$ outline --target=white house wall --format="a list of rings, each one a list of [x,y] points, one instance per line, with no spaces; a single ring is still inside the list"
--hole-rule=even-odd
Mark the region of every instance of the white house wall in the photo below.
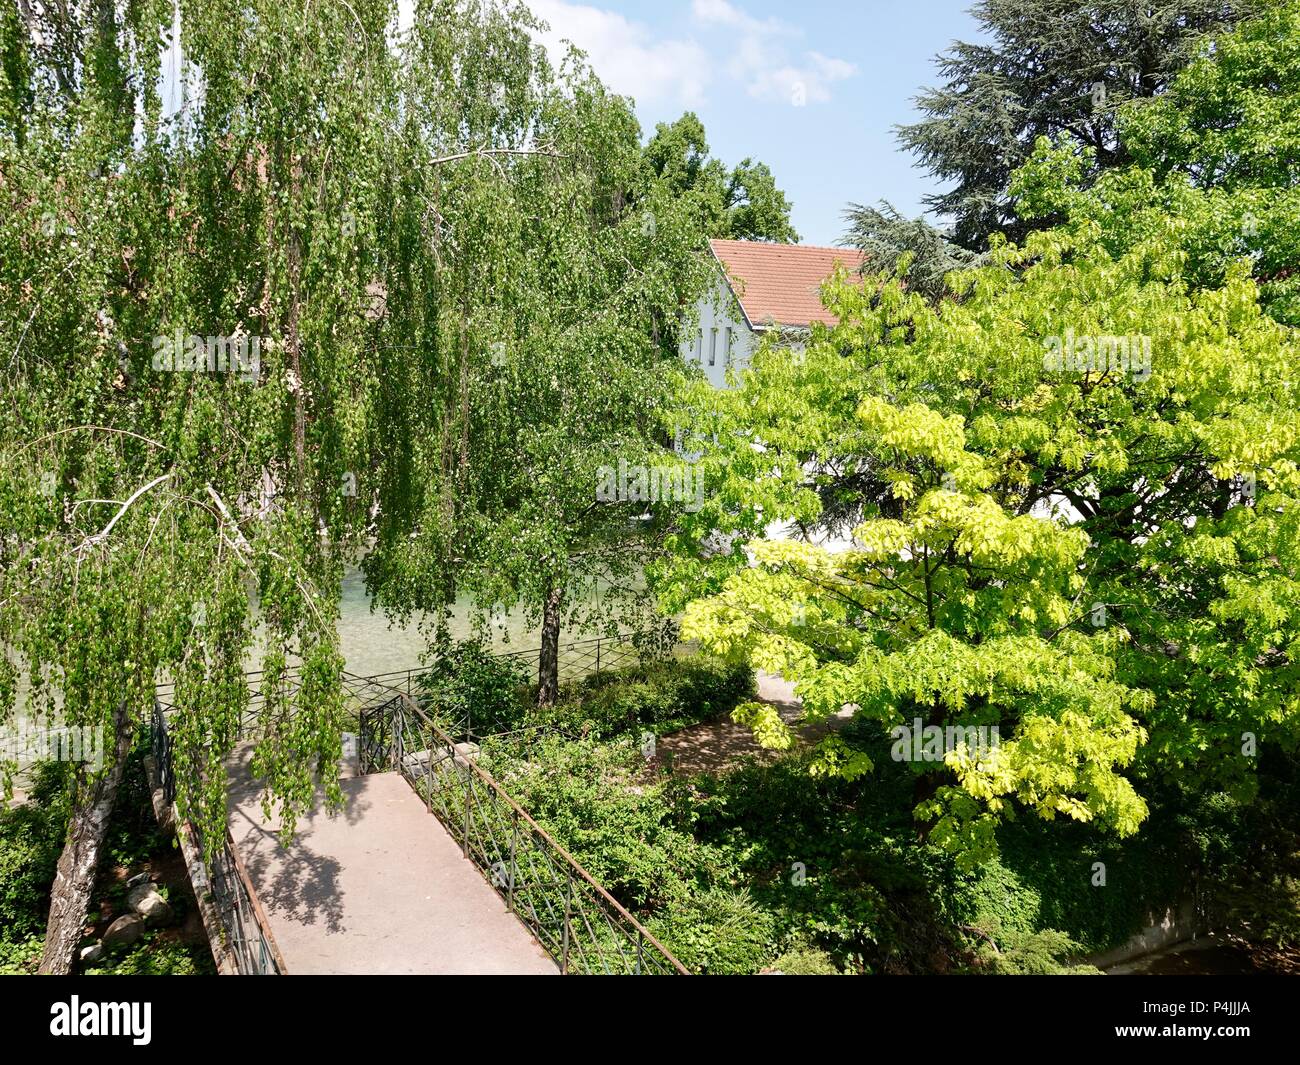
[[[727,388],[726,373],[729,365],[745,366],[757,344],[757,337],[745,321],[729,289],[723,281],[719,280],[712,294],[700,300],[698,305],[699,319],[694,335],[683,337],[680,354],[687,361],[698,365],[715,387]]]

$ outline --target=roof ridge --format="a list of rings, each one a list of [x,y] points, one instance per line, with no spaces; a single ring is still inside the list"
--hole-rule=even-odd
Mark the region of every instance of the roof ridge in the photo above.
[[[779,242],[746,240],[733,238],[710,238],[710,243],[735,244],[759,248],[774,248],[827,251],[834,252],[847,252],[855,254],[865,254],[862,250],[851,246],[841,246],[806,244],[805,243],[793,244]]]

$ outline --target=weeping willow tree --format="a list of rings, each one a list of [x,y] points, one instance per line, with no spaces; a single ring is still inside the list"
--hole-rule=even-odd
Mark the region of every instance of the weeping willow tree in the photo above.
[[[340,665],[335,624],[341,563],[361,532],[366,513],[339,490],[347,472],[366,468],[366,419],[376,377],[375,338],[364,295],[375,266],[367,220],[381,165],[384,122],[394,107],[385,4],[310,5],[251,2],[100,3],[24,4],[5,19],[0,242],[5,401],[0,409],[0,494],[6,521],[0,557],[0,678],[3,712],[98,731],[104,738],[104,765],[77,767],[71,825],[52,894],[42,971],[67,972],[79,937],[125,755],[162,678],[175,682],[173,734],[180,809],[216,841],[224,833],[224,763],[250,699],[244,676],[251,655],[267,673],[253,769],[267,782],[267,800],[290,823],[314,794],[313,774],[340,756]]]
[[[460,593],[487,612],[520,609],[542,632],[538,699],[547,704],[557,693],[559,632],[565,623],[613,628],[652,617],[639,575],[688,499],[600,498],[601,472],[626,464],[635,469],[682,470],[660,421],[677,371],[678,324],[705,284],[700,220],[657,175],[640,147],[640,130],[627,100],[608,93],[574,52],[556,70],[536,43],[532,18],[520,8],[498,17],[443,5],[437,21],[415,23],[402,60],[402,119],[382,199],[395,207],[383,221],[381,245],[411,269],[389,267],[380,376],[383,439],[373,441],[384,501],[365,573],[380,602],[398,614],[419,610],[442,616]]]
[[[225,763],[251,704],[256,706],[254,772],[265,781],[265,804],[291,828],[323,779],[335,803],[342,709],[337,621],[341,567],[372,547],[371,583],[398,610],[446,603],[462,580],[486,594],[544,603],[573,584],[575,536],[617,559],[619,517],[592,507],[587,460],[611,441],[649,448],[662,360],[692,266],[677,261],[692,239],[637,171],[637,130],[625,102],[609,97],[579,65],[556,77],[529,37],[526,13],[472,2],[419,3],[402,33],[395,2],[314,3],[277,0],[91,0],[54,4],[24,0],[0,14],[0,370],[5,380],[0,415],[0,724],[26,718],[100,731],[104,763],[76,766],[71,824],[52,893],[43,971],[70,970],[126,754],[162,680],[175,682],[173,733],[179,809],[215,841],[225,832]],[[265,671],[254,705],[244,676],[250,664]]]

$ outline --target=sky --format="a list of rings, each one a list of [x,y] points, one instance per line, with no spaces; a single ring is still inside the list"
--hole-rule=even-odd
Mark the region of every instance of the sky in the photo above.
[[[784,0],[592,0],[525,0],[536,15],[550,24],[549,46],[566,37],[587,53],[597,74],[614,90],[632,97],[645,134],[691,109],[702,119],[712,154],[730,166],[748,156],[766,163],[793,204],[792,221],[804,243],[834,245],[844,235],[843,211],[848,203],[888,200],[910,217],[924,211],[923,197],[941,187],[898,146],[893,127],[919,118],[912,97],[938,80],[932,58],[956,39],[975,41],[981,36],[967,10],[972,0]]]

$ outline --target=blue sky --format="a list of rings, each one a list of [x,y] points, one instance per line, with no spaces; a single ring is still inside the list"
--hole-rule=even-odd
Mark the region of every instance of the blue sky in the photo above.
[[[892,127],[916,119],[912,98],[920,88],[938,80],[931,59],[954,39],[974,40],[979,36],[965,0],[883,0],[776,2],[766,0],[526,0],[535,13],[550,23],[553,37],[567,37],[588,53],[597,72],[614,90],[633,96],[645,132],[692,109],[703,119],[712,152],[730,165],[748,155],[767,163],[793,203],[793,222],[804,243],[835,244],[844,232],[842,213],[847,203],[889,200],[910,216],[922,212],[922,197],[938,187],[898,146]]]

